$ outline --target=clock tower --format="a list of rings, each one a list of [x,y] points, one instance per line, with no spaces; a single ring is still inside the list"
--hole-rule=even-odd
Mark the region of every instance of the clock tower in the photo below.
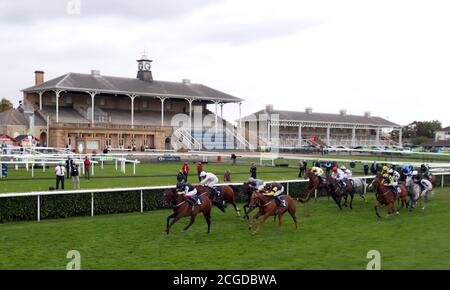
[[[153,78],[151,68],[151,64],[152,60],[148,59],[148,58],[145,51],[144,52],[141,59],[137,60],[138,64],[138,69],[137,78],[143,81],[153,82]]]

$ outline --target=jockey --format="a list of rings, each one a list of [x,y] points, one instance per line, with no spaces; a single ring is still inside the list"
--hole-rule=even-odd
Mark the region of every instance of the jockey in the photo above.
[[[388,174],[389,168],[388,166],[383,166],[381,173],[383,175]]]
[[[210,173],[206,173],[205,171],[202,171],[199,176],[202,178],[201,183],[201,184],[206,186],[209,187],[213,195],[215,195],[220,196],[220,192],[218,192],[215,188],[215,186],[218,182],[218,178],[215,174],[208,172]]]
[[[323,176],[324,172],[322,168],[318,167],[315,167],[315,166],[311,168],[311,171],[314,175],[319,177],[320,183],[323,183]]]
[[[263,181],[259,179],[256,179],[252,177],[251,176],[248,180],[248,182],[249,186],[253,188],[254,189],[258,189],[261,187],[259,186],[263,186],[265,185]]]
[[[348,179],[352,177],[352,172],[351,170],[346,168],[345,166],[341,166],[341,168],[340,168],[344,173],[344,179]]]
[[[417,171],[413,171],[412,175],[413,181],[421,186],[422,191],[421,195],[425,194],[427,190],[431,191],[433,188],[433,187],[430,181],[424,178],[421,178],[418,173]]]
[[[188,184],[184,182],[181,182],[177,184],[177,190],[179,195],[182,195],[189,199],[193,200],[193,201],[194,206],[196,202],[198,204],[200,205],[201,204],[201,200],[199,196],[197,196],[197,191],[195,187],[190,184]]]
[[[392,176],[393,181],[392,186],[394,190],[395,193],[400,193],[401,190],[399,186],[400,175],[396,170],[392,169],[391,168],[388,172],[388,175],[391,176]]]
[[[346,185],[344,181],[345,175],[345,173],[340,169],[336,166],[335,165],[332,169],[333,173],[332,171],[331,177],[339,183],[337,184],[341,187],[345,187]]]
[[[409,167],[411,166],[404,166],[403,168],[402,166],[402,171],[405,176],[410,176],[412,172],[411,168]]]
[[[281,199],[280,195],[284,192],[284,188],[281,184],[274,182],[270,184],[267,184],[265,187],[265,191],[264,195],[268,196],[272,196],[277,200],[279,205],[285,207],[286,205],[285,200],[283,199]]]
[[[421,167],[420,166],[423,176],[429,180],[431,180],[431,178],[430,167],[428,165],[422,164]]]

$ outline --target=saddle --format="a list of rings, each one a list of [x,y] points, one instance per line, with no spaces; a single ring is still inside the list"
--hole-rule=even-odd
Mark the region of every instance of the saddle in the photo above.
[[[199,205],[199,200],[201,204],[203,201],[201,197],[202,196],[194,195],[193,198],[190,198],[186,197],[186,199],[187,203],[191,205],[193,208],[195,205]]]
[[[276,202],[277,207],[283,207],[287,206],[287,202],[285,198],[282,196],[277,196],[279,197],[274,196],[275,204]],[[285,204],[283,205],[282,206],[282,201]]]

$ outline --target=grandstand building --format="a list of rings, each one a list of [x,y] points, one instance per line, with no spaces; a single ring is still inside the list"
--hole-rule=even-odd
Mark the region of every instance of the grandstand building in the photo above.
[[[272,105],[267,105],[265,109],[237,120],[243,124],[243,129],[248,140],[251,140],[253,135],[258,134],[253,139],[257,141],[259,145],[272,146],[278,146],[281,148],[297,148],[305,146],[343,146],[347,147],[368,146],[389,146],[402,144],[402,128],[401,126],[380,117],[371,116],[370,112],[366,112],[364,116],[353,115],[347,114],[347,110],[341,110],[338,114],[318,113],[314,113],[312,108],[306,108],[305,112],[275,110]],[[390,139],[389,134],[384,133],[394,130],[399,130],[399,139],[395,141]],[[277,133],[273,134],[276,129]]]
[[[105,147],[141,150],[145,148],[152,149],[172,149],[170,137],[176,135],[183,142],[201,149],[206,146],[224,148],[237,146],[234,137],[228,138],[225,129],[217,129],[219,123],[227,123],[222,118],[224,104],[234,103],[239,105],[239,112],[243,100],[220,91],[201,84],[195,84],[186,79],[181,82],[158,81],[153,79],[150,60],[144,55],[138,62],[137,78],[105,76],[98,71],[93,70],[90,74],[68,73],[48,81],[44,81],[44,71],[35,71],[35,85],[22,90],[25,106],[34,108],[34,112],[40,119],[45,120],[48,126],[48,132],[44,131],[37,137],[41,140],[48,140],[49,147],[66,147],[86,151],[101,150]],[[215,116],[214,124],[216,131],[214,137],[208,138],[209,144],[203,142],[208,130],[192,127],[193,111]],[[181,128],[171,123],[172,117],[181,113],[189,117],[189,125]],[[215,105],[215,113],[210,112],[206,107],[211,104]],[[218,114],[218,106],[221,110],[220,118]]]

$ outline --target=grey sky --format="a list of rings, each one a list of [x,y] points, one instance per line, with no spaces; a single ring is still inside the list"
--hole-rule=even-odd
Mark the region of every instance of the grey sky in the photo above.
[[[367,1],[361,0],[316,0],[312,1],[292,0],[221,0],[111,1],[81,0],[81,15],[67,14],[68,0],[21,1],[3,0],[0,4],[0,62],[3,70],[0,91],[0,97],[7,97],[17,103],[21,96],[20,90],[33,84],[33,73],[35,69],[45,70],[47,80],[69,72],[87,73],[92,69],[100,69],[103,74],[130,77],[136,76],[136,60],[144,48],[154,61],[153,72],[155,79],[173,81],[188,78],[245,99],[243,113],[248,114],[263,108],[266,103],[274,104],[276,109],[299,110],[310,107],[319,112],[337,113],[339,109],[347,109],[350,114],[362,114],[366,110],[397,123],[406,124],[415,120],[439,119],[446,125],[450,124],[448,111],[450,91],[450,38],[450,11],[448,1],[392,0]],[[224,109],[226,118],[233,119],[237,117],[237,108],[227,104]]]

